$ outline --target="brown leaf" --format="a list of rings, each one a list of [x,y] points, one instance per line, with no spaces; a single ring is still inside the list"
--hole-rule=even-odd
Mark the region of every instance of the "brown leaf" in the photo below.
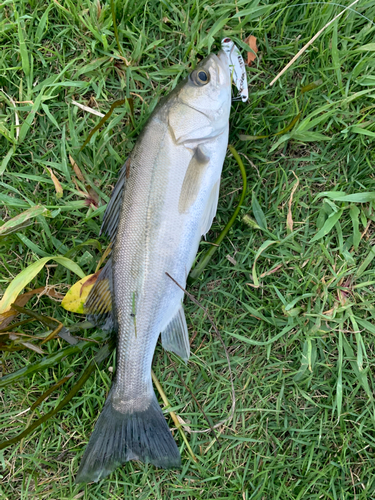
[[[43,355],[44,353],[45,355],[45,351],[44,351],[39,347],[29,342],[20,342],[23,346],[33,351]]]
[[[88,198],[90,197],[88,193],[81,190],[77,182],[77,181],[74,176],[72,178],[73,182],[75,185],[76,189],[80,196],[85,197],[83,198]]]
[[[102,11],[102,6],[101,8],[100,0],[97,0],[97,19],[99,19]]]
[[[18,296],[14,303],[22,308],[26,304],[31,297],[38,294],[41,294],[56,298],[62,299],[65,296],[57,292],[51,287],[41,287],[25,293]],[[0,330],[2,330],[8,326],[19,313],[19,312],[12,308],[5,312],[0,315]]]
[[[83,181],[84,183],[85,179],[82,173],[77,164],[71,155],[69,153],[69,159],[74,170],[78,178],[82,183]]]
[[[89,184],[85,182],[85,178],[77,164],[71,155],[69,155],[69,159],[74,170],[79,180],[84,183],[84,187],[87,193],[84,193],[79,187],[73,177],[73,181],[77,189],[81,196],[85,197],[87,200],[86,204],[89,206],[92,204],[96,209],[99,205],[99,196]]]
[[[89,196],[87,199],[86,204],[90,205],[92,204],[96,209],[99,205],[99,197],[98,195],[90,185],[85,185],[85,187],[89,195]]]
[[[80,296],[82,296],[83,289],[88,286],[94,285],[101,271],[101,268],[100,270],[91,275],[81,286]]]
[[[260,278],[263,278],[272,274],[276,272],[281,268],[283,264],[280,264],[270,270],[265,272],[260,275]]]
[[[42,344],[43,344],[54,338],[59,334],[63,327],[63,324],[61,323],[59,323],[56,329],[51,332],[41,343]],[[57,321],[56,319],[55,321]]]
[[[57,198],[61,198],[63,195],[63,189],[59,181],[53,172],[52,170],[53,169],[47,168],[50,173],[52,181],[53,181],[55,188],[56,192],[56,196]]]
[[[294,194],[299,184],[299,179],[294,172],[293,173],[296,178],[296,183],[294,184],[288,204],[287,224],[287,227],[290,232],[293,232],[293,227],[292,208],[292,203]]]
[[[76,179],[73,176],[72,179],[79,195],[85,198],[85,205],[89,206],[92,205],[96,208],[99,206],[99,197],[96,192],[92,189],[90,185],[86,184],[84,185],[84,189],[86,189],[86,192],[82,191],[79,186]]]
[[[251,50],[247,54],[247,65],[251,67],[252,62],[257,58],[256,54],[258,51],[257,45],[256,43],[257,39],[255,36],[251,35],[245,39],[244,42],[248,44]]]

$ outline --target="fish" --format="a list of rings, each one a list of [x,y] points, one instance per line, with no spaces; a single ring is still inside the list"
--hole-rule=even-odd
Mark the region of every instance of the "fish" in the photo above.
[[[160,333],[163,348],[178,355],[185,361],[189,359],[190,349],[187,325],[183,307],[184,292],[168,277],[167,273],[184,288],[201,239],[209,230],[217,210],[221,174],[228,144],[229,118],[231,103],[231,77],[227,54],[222,49],[217,55],[213,53],[199,63],[186,79],[159,103],[149,118],[121,171],[104,215],[101,232],[107,235],[112,244],[111,255],[84,304],[90,322],[117,334],[116,369],[112,385],[82,458],[75,482],[98,482],[126,461],[137,460],[165,469],[180,468],[181,456],[154,392],[151,375],[152,360]]]

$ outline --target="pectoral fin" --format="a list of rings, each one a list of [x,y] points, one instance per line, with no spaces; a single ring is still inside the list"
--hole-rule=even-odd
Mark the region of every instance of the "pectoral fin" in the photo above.
[[[220,184],[220,177],[212,188],[205,210],[203,214],[201,226],[201,233],[204,237],[209,230],[211,226],[217,210],[219,194]]]
[[[207,157],[199,146],[196,149],[187,169],[183,183],[179,200],[179,204],[178,208],[180,213],[186,213],[195,201],[198,195],[201,185],[203,174],[210,161],[209,157]]]
[[[186,320],[182,304],[181,306],[175,315],[162,333],[161,336],[163,348],[176,354],[181,357],[185,361],[189,360],[190,353],[190,346]]]

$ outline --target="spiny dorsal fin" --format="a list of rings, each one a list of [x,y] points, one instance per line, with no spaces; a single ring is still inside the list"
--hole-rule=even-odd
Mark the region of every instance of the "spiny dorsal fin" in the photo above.
[[[110,258],[100,273],[94,286],[90,292],[84,306],[88,321],[89,321],[105,330],[112,331],[117,331],[117,323],[116,321],[112,298],[113,294],[112,259]]]
[[[162,344],[163,348],[176,354],[181,357],[185,361],[189,360],[190,353],[190,346],[186,320],[182,304],[181,306],[170,322],[161,334]]]
[[[109,201],[104,215],[102,225],[100,231],[100,235],[103,233],[109,237],[110,241],[114,242],[116,236],[121,208],[123,196],[124,189],[126,178],[128,178],[130,170],[130,158],[128,158],[122,168],[120,172],[119,177],[116,184]]]
[[[188,166],[182,186],[178,208],[180,213],[186,213],[189,209],[196,199],[201,187],[201,180],[205,169],[209,162],[209,157],[207,157],[199,146],[198,146]]]
[[[219,194],[220,184],[220,177],[214,185],[211,191],[205,210],[203,214],[201,226],[201,233],[204,237],[209,230],[211,226],[217,210]]]

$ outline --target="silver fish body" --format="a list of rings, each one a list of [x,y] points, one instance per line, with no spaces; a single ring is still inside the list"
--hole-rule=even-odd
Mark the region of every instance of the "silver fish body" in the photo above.
[[[98,481],[126,460],[137,459],[165,468],[179,467],[180,455],[157,401],[152,384],[151,367],[156,344],[161,331],[163,347],[187,360],[189,356],[189,343],[185,318],[182,307],[183,293],[165,273],[169,273],[183,288],[196,254],[201,236],[209,230],[216,212],[221,172],[227,148],[231,94],[230,76],[226,54],[221,51],[218,56],[212,54],[199,65],[186,80],[158,105],[148,121],[121,173],[104,218],[102,229],[114,242],[112,254],[89,297],[86,306],[91,320],[117,331],[117,350],[116,375],[106,402],[84,454],[76,482]],[[109,295],[113,304],[108,307]]]

